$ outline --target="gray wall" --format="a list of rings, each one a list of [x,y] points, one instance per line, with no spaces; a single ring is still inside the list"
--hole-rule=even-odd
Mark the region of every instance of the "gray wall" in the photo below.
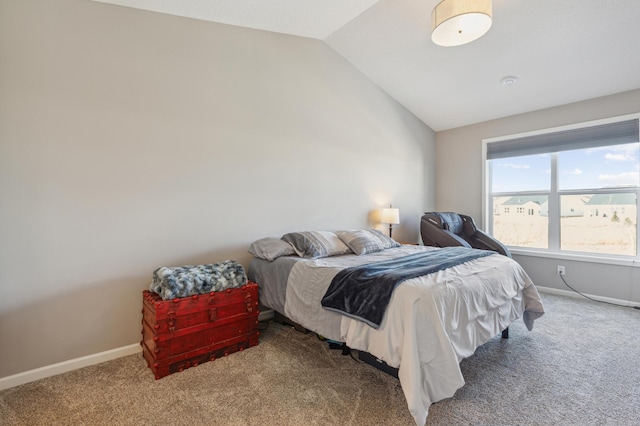
[[[436,133],[436,174],[437,178],[436,193],[436,205],[438,210],[463,212],[472,216],[478,223],[482,223],[482,139],[538,130],[563,125],[640,112],[640,89],[615,95],[504,118]],[[640,302],[640,267],[620,266],[517,255],[513,257],[520,262],[537,285],[559,289],[568,290],[556,275],[556,265],[566,265],[566,278],[570,285],[580,291],[611,298]]]
[[[0,13],[0,377],[139,342],[141,293],[148,285],[153,270],[159,266],[212,262],[235,258],[248,266],[247,249],[252,240],[296,230],[331,230],[372,226],[371,212],[391,202],[401,210],[401,222],[393,236],[404,241],[418,241],[418,220],[423,210],[434,208],[434,133],[320,41],[192,20],[82,0],[1,1]]]

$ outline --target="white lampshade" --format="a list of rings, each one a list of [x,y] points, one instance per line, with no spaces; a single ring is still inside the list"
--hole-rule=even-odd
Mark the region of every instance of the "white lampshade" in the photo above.
[[[399,224],[399,209],[395,208],[383,208],[381,214],[380,218],[380,222],[390,224]]]
[[[489,30],[492,24],[492,0],[443,0],[436,6],[432,12],[432,40],[435,44],[446,47],[463,45],[479,38]]]

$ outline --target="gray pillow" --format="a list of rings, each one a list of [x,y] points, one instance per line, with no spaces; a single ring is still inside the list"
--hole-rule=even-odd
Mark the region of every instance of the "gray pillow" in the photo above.
[[[254,241],[251,245],[248,252],[255,257],[267,260],[272,261],[281,256],[294,255],[295,252],[292,246],[288,243],[278,238],[272,237],[267,237]]]
[[[334,233],[327,231],[308,231],[306,232],[294,232],[286,234],[282,237],[282,240],[288,242],[293,248],[297,254],[301,257],[313,258],[326,257],[351,253],[351,250]]]
[[[384,250],[389,248],[400,247],[401,245],[394,240],[381,233],[382,232],[372,229],[362,229],[364,230],[342,231],[335,232],[336,234],[355,254],[360,255],[372,253]]]

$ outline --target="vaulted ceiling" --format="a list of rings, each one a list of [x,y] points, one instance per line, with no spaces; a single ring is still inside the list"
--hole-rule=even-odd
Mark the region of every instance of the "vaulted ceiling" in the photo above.
[[[640,88],[640,0],[493,0],[493,25],[487,34],[474,42],[459,47],[439,47],[430,41],[430,15],[438,0],[95,0],[145,10],[322,40],[435,131],[443,130],[512,115]],[[500,81],[507,76],[517,76],[517,83],[505,86]]]

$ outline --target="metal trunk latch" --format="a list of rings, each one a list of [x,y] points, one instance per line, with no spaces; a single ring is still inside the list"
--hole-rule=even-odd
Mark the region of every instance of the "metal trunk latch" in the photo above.
[[[169,312],[168,314],[168,318],[167,322],[169,331],[171,332],[175,331],[176,320],[175,313],[176,312]]]

